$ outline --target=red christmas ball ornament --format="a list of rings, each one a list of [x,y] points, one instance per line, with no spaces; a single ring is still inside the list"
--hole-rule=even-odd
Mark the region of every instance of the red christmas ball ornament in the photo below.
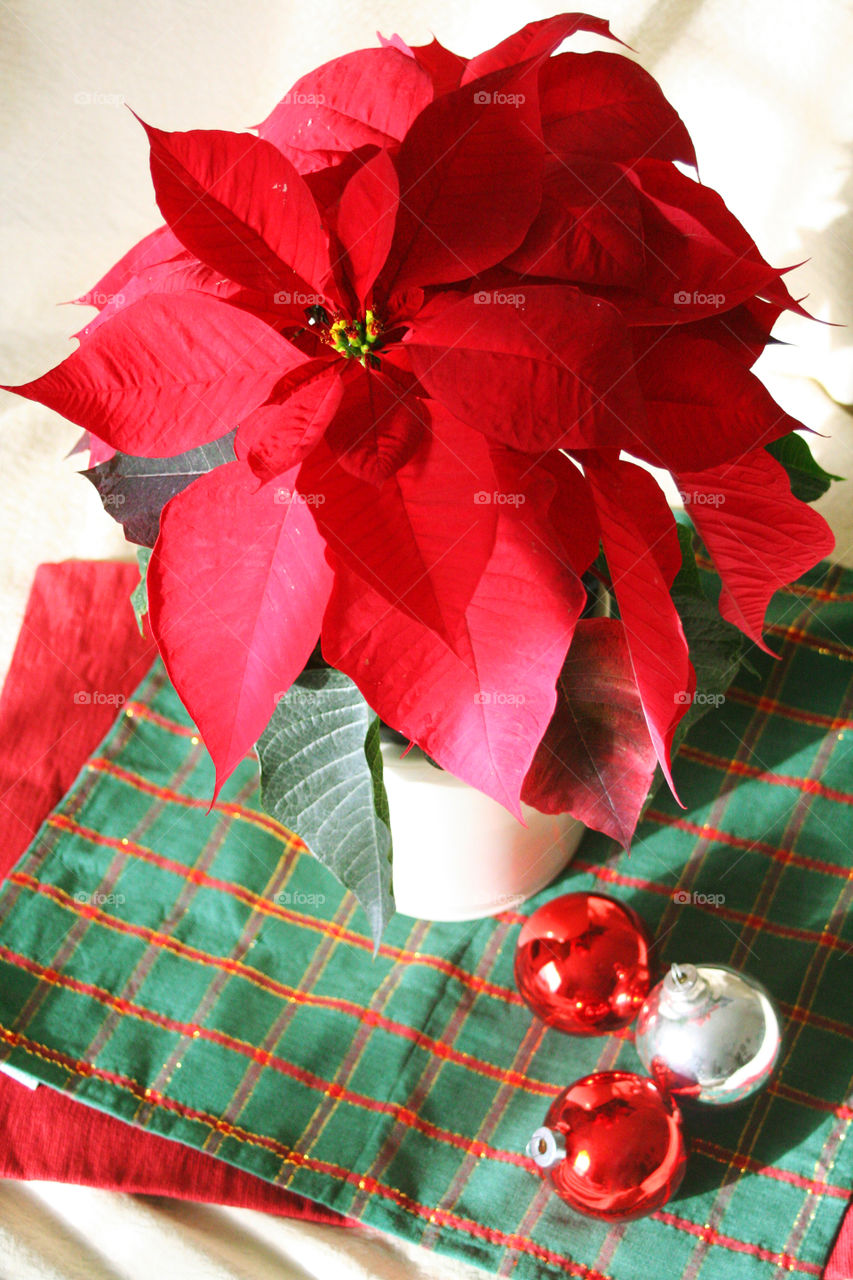
[[[686,1153],[678,1107],[652,1080],[626,1071],[597,1072],[573,1083],[555,1099],[547,1114],[545,1125],[534,1132],[527,1147],[527,1153],[552,1182],[556,1193],[578,1212],[609,1221],[624,1221],[644,1216],[663,1206],[677,1190],[684,1175]]]
[[[515,956],[515,980],[519,993],[531,1009],[550,1025],[572,1034],[595,1035],[621,1028],[633,1021],[648,994],[651,983],[649,952],[652,942],[644,922],[630,907],[606,895],[579,891],[558,897],[540,907],[522,926]]]

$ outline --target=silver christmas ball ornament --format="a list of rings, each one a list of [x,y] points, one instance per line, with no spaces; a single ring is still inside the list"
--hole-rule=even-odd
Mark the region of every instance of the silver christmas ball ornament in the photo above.
[[[772,999],[762,985],[726,966],[676,964],[652,990],[638,1014],[635,1045],[644,1066],[664,1090],[681,1101],[690,1100],[713,1105],[733,1104],[751,1096],[768,1083],[777,1064],[781,1046],[781,1017]]]

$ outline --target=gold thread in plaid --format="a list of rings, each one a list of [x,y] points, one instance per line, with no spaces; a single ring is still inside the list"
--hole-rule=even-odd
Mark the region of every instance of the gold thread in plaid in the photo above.
[[[58,835],[46,826],[37,834],[33,843],[17,864],[18,868],[36,874],[44,861],[53,853],[57,842]],[[95,777],[80,777],[72,793],[67,798],[67,808],[70,815],[75,814],[83,806],[95,784]],[[12,910],[19,896],[19,887],[12,882],[6,881],[0,891],[0,928],[6,915]],[[116,742],[116,749],[120,750],[130,730],[126,717],[122,717],[119,722],[118,736],[120,740]],[[165,678],[164,671],[159,680]]]
[[[168,1059],[151,1083],[151,1091],[161,1095],[166,1089],[175,1071],[183,1068],[182,1057],[193,1037],[184,1035],[173,1048]],[[227,972],[218,971],[213,975],[191,1016],[191,1021],[203,1025],[230,976]],[[241,961],[253,946],[263,921],[258,912],[252,912],[234,944],[231,958]],[[219,821],[202,851],[198,866],[205,870],[212,863],[228,832],[232,819],[226,816]],[[287,881],[294,868],[296,860],[285,851],[271,874],[266,886],[267,895],[273,896]],[[189,909],[198,887],[191,882],[184,887],[168,920],[164,925],[163,932],[171,932]],[[156,956],[156,945],[150,944],[135,972],[146,977]],[[135,1124],[145,1127],[153,1109],[150,1103],[143,1103],[134,1117]],[[237,797],[239,802],[251,794],[250,784],[246,784]],[[98,1053],[103,1048],[107,1038],[103,1037],[96,1042]],[[137,992],[140,984],[132,980],[132,991]]]
[[[468,991],[463,999],[452,1003],[448,1013],[447,1001],[443,1000],[431,1015],[430,1022],[440,1013],[445,1020],[442,1037],[448,1044],[453,1045],[475,1001],[473,992]],[[420,1075],[411,1092],[411,1106],[417,1113],[427,1106],[436,1087],[446,1059],[432,1058],[426,1060]],[[405,1128],[398,1122],[387,1136],[368,1171],[374,1178],[383,1174],[397,1155],[406,1137]],[[509,931],[506,921],[498,921],[484,948],[475,972],[479,976],[488,977]],[[488,1141],[488,1115],[478,1130],[478,1141]],[[518,1052],[511,1063],[511,1070],[517,1071]],[[443,1196],[436,1196],[436,1207],[443,1206]],[[364,1196],[354,1203],[364,1205]],[[431,1224],[434,1220],[431,1216],[427,1223]]]
[[[116,993],[117,1002],[126,1003],[133,1001],[147,978],[159,954],[159,950],[154,943],[150,943],[129,975],[127,981],[121,991]],[[196,879],[184,883],[171,911],[163,923],[164,932],[170,932],[177,927],[182,917],[189,908],[198,888]],[[111,1018],[104,1018],[96,1036],[86,1050],[86,1059],[95,1060],[119,1022],[119,1015],[117,1010]],[[201,850],[197,867],[204,870],[212,863],[225,832],[226,824],[220,824],[210,835]],[[144,832],[136,828],[131,835],[135,844]],[[51,967],[57,970],[63,966],[58,958]],[[161,801],[149,812],[155,813],[163,806]],[[141,1122],[137,1116],[137,1124]]]
[[[485,1153],[484,1146],[489,1143],[511,1099],[511,1092],[507,1086],[502,1086],[498,1091],[478,1133],[479,1156]],[[539,1048],[546,1031],[545,1024],[536,1019],[521,1041],[513,1062],[513,1069],[525,1075]],[[476,1166],[473,1153],[462,1164],[447,1194],[440,1203],[442,1209],[454,1209],[463,1194],[466,1183]],[[614,1064],[621,1050],[620,1038],[614,1037],[601,1040],[601,1051],[593,1070],[607,1070]],[[537,1216],[532,1210],[532,1205],[539,1202],[538,1188],[531,1187],[531,1208],[523,1215],[525,1233],[535,1224]],[[507,1250],[498,1274],[507,1274],[515,1267],[519,1256],[517,1250]],[[432,1223],[422,1236],[421,1243],[427,1247],[435,1247],[436,1229]],[[594,1265],[599,1268],[598,1260]]]
[[[779,858],[770,861],[760,883],[749,915],[760,917],[765,916],[781,880],[784,864]],[[748,1147],[741,1147],[739,1153],[749,1160],[770,1112],[773,1095],[765,1094],[757,1097],[750,1106],[746,1129],[751,1135]],[[805,821],[809,807],[806,794],[801,794],[793,800],[781,842],[783,851],[793,845]],[[754,942],[759,933],[754,924],[746,921],[736,937],[727,962],[735,968],[748,964],[749,955],[755,955],[747,936]],[[728,1206],[735,1192],[736,1182],[729,1180],[728,1174],[708,1214],[708,1226],[716,1232],[720,1229]],[[825,736],[805,776],[822,775],[839,737],[833,734]],[[698,1242],[684,1276],[684,1280],[695,1280],[709,1247],[708,1240]],[[812,954],[797,1003],[803,1005],[803,991],[808,985],[812,970],[821,963],[821,952],[817,948]],[[793,1050],[804,1024],[799,1023],[792,1042],[785,1046],[780,1062],[779,1079],[784,1075],[786,1061]],[[777,682],[785,677],[787,659],[796,651],[788,650],[776,668]],[[842,717],[849,713],[852,689],[839,708]],[[802,627],[805,619],[802,615],[793,625],[797,630]],[[751,754],[755,754],[760,736],[753,739]],[[825,965],[830,952],[824,952],[822,958]],[[715,814],[715,825],[722,825],[719,820]],[[768,689],[768,696],[772,698],[772,690]],[[853,887],[849,881],[846,889]]]
[[[301,1146],[306,1154],[310,1154],[337,1108],[343,1090],[347,1088],[364,1055],[370,1040],[370,1022],[362,1021],[357,1028],[332,1082],[332,1086],[319,1101],[301,1137]],[[402,971],[398,966],[385,976],[368,1004],[366,1012],[370,1014],[382,1014],[402,978]],[[414,921],[406,941],[406,947],[419,947],[429,932],[428,922]],[[294,1170],[288,1171],[286,1178],[284,1165],[276,1176],[276,1181],[287,1188],[292,1178]],[[412,1110],[417,1110],[413,1094],[410,1104]]]
[[[223,1116],[227,1123],[237,1123],[252,1094],[257,1083],[263,1066],[263,1060],[256,1060],[250,1063]],[[340,938],[339,933],[324,936],[299,981],[299,987],[311,987],[321,976]],[[295,1009],[294,1004],[286,1004],[279,1013],[260,1045],[261,1052],[270,1058],[292,1019]],[[344,926],[348,924],[355,910],[355,902],[351,899],[343,899],[332,922]],[[222,1138],[221,1133],[212,1133],[204,1144],[203,1149],[210,1154],[217,1154]]]
[[[771,625],[784,639],[782,662],[754,658],[759,676],[744,676],[723,709],[696,725],[675,769],[686,813],[660,795],[629,860],[603,838],[589,833],[573,869],[527,908],[561,891],[602,885],[646,916],[666,956],[720,961],[751,945],[746,967],[775,991],[792,1022],[782,1077],[752,1109],[690,1121],[693,1155],[678,1199],[651,1218],[615,1228],[573,1215],[525,1164],[522,1146],[561,1086],[601,1064],[639,1067],[629,1036],[581,1042],[536,1025],[512,991],[513,948],[521,913],[464,925],[393,923],[375,961],[365,921],[324,870],[256,810],[256,763],[244,760],[210,815],[211,766],[197,751],[190,764],[193,729],[157,668],[137,697],[0,893],[0,1057],[129,1121],[143,1105],[149,1129],[199,1147],[358,1218],[524,1280],[560,1273],[596,1280],[645,1280],[650,1256],[662,1280],[694,1274],[698,1280],[768,1280],[782,1272],[818,1276],[845,1204],[850,1179],[842,1139],[853,1115],[846,1098],[853,1017],[838,994],[849,989],[853,931],[846,904],[853,828],[850,798],[850,741],[838,719],[852,669],[837,659],[853,630],[853,574],[833,572],[827,581],[820,571],[774,601]],[[676,883],[691,895],[713,892],[723,880],[726,904],[671,903]],[[292,859],[288,903],[270,900],[283,854]],[[62,946],[77,921],[86,923],[85,946]],[[76,901],[108,888],[115,902]],[[250,942],[251,964],[236,957]]]
[[[713,843],[703,832],[713,826],[719,828],[719,816],[725,810],[727,774],[726,761],[721,761],[724,771],[719,783],[719,790],[711,811],[713,822],[704,822],[701,830],[697,828],[698,839],[678,882],[679,888],[683,893],[685,885],[692,885],[699,874],[707,856],[713,849]],[[624,1226],[612,1229],[603,1242],[596,1260],[596,1267],[608,1266],[624,1234]],[[665,945],[668,935],[675,926],[671,921],[675,908],[674,891],[661,922],[654,946]],[[762,718],[754,713],[746,733],[737,748],[738,752],[745,751],[750,754],[750,729],[754,735],[759,735],[764,722]],[[527,1229],[533,1228],[535,1219],[526,1223]],[[780,675],[778,668],[773,674],[778,682]],[[513,1269],[518,1259],[517,1253],[512,1260]],[[688,1280],[689,1268],[683,1280]],[[689,748],[683,753],[689,756]],[[618,861],[617,853],[612,861]],[[767,697],[772,693],[768,689]],[[502,1270],[499,1274],[508,1274]]]

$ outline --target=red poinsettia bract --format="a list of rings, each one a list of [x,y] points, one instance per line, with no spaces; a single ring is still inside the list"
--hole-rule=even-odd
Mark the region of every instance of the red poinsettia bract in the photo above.
[[[763,447],[795,428],[750,370],[782,308],[801,309],[718,195],[675,166],[696,164],[687,130],[652,78],[620,52],[554,52],[577,29],[610,36],[601,19],[565,14],[530,26],[470,61],[437,43],[411,49],[399,39],[337,59],[302,78],[254,133],[148,131],[154,189],[166,224],[139,244],[83,299],[101,306],[68,360],[18,391],[83,425],[97,451],[166,458],[235,432],[236,459],[199,478],[165,506],[148,576],[151,625],[167,668],[214,758],[219,785],[262,732],[276,704],[321,638],[325,659],[352,677],[376,712],[452,771],[519,814],[522,797],[548,811],[568,809],[628,844],[657,759],[669,777],[671,738],[695,685],[685,637],[669,591],[682,560],[672,515],[645,462],[673,473],[724,584],[720,611],[759,644],[768,597],[832,548],[825,522],[791,494],[783,468]],[[587,597],[580,581],[603,547],[620,616],[578,623]],[[604,759],[617,730],[634,742],[624,759]]]

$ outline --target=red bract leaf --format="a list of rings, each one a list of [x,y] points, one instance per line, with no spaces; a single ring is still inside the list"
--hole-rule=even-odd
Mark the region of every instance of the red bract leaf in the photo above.
[[[202,262],[248,288],[273,296],[281,290],[321,291],[330,273],[328,241],[309,190],[291,163],[270,144],[249,134],[197,130],[183,133],[166,133],[144,124],[151,146],[151,173],[159,208],[180,241]]]
[[[189,251],[184,250],[172,260],[150,266],[126,281],[121,292],[113,296],[112,300],[74,336],[82,341],[121,310],[151,293],[166,294],[201,292],[221,299],[263,318],[276,325],[286,321],[297,324],[304,321],[305,303],[299,306],[285,300],[301,295],[279,293],[272,295],[246,289],[200,262]]]
[[[265,482],[293,467],[303,459],[321,437],[337,411],[344,393],[339,360],[314,359],[296,367],[273,388],[268,402],[253,411],[240,425],[235,445],[239,457],[245,457],[254,474]]]
[[[567,286],[532,286],[522,281],[518,292],[484,291],[446,306],[421,322],[416,318],[405,343],[413,369],[428,393],[459,418],[499,441],[518,449],[536,452],[558,448],[632,447],[634,432],[642,430],[643,405],[631,368],[634,356],[620,313],[609,304]]]
[[[648,462],[675,471],[698,471],[734,459],[791,431],[800,425],[780,409],[758,378],[746,366],[742,360],[717,343],[676,330],[663,337],[638,360],[636,374],[646,402],[647,423],[641,439],[625,447]]]
[[[85,430],[66,456],[68,458],[88,452],[89,456],[89,467],[92,468],[103,462],[107,461],[115,455],[116,450]]]
[[[535,515],[547,506],[531,503],[526,529],[513,506],[491,502],[481,506],[496,513],[495,547],[470,599],[452,645],[429,626],[401,608],[389,606],[387,598],[341,566],[323,624],[323,653],[333,665],[349,674],[382,718],[421,746],[441,766],[490,795],[518,816],[521,785],[556,704],[555,683],[586,596],[575,576],[566,571],[548,547],[546,523]]]
[[[432,99],[433,91],[429,77],[412,58],[393,48],[361,50],[333,60],[301,78],[259,127],[260,136],[283,150],[293,148],[305,153],[318,152],[321,162],[311,168],[322,168],[328,161],[329,153],[348,152],[367,143],[385,148],[403,138],[415,118]]]
[[[198,259],[248,288],[274,295],[280,290],[322,291],[330,272],[328,242],[309,189],[292,164],[269,143],[250,134],[198,130],[184,133],[167,133],[143,124],[151,146],[151,172],[159,208],[178,238]]]
[[[640,287],[644,276],[643,226],[636,193],[619,166],[581,158],[546,167],[542,206],[519,249],[507,258],[506,265],[519,273],[595,284]]]
[[[781,279],[781,273],[765,262],[751,237],[726,206],[719,194],[679,172],[674,166],[659,160],[641,159],[626,169],[626,175],[637,189],[643,218],[646,258],[645,306],[637,303],[629,316],[634,323],[681,323],[729,309],[757,294],[791,309],[797,309]]]
[[[424,404],[408,388],[378,370],[360,369],[347,382],[342,403],[327,433],[328,444],[341,466],[352,475],[379,487],[413,457],[423,435],[428,416]]]
[[[479,85],[461,88],[431,103],[414,122],[400,149],[396,162],[400,186],[400,204],[394,238],[381,282],[388,294],[409,285],[438,284],[467,279],[502,259],[520,244],[540,204],[544,150],[541,143],[535,78],[524,82],[523,94],[517,87],[523,69],[512,68],[484,79]]]
[[[279,489],[259,488],[246,465],[236,462],[217,468],[193,483],[164,507],[160,532],[149,566],[147,579],[150,625],[172,682],[200,732],[216,766],[217,791],[266,727],[277,701],[301,671],[315,645],[331,585],[331,573],[325,562],[323,545],[307,505]]]
[[[579,577],[584,574],[598,554],[600,537],[597,514],[587,483],[576,465],[563,454],[555,451],[546,454],[533,465],[528,474],[538,476],[541,471],[549,472],[555,482],[555,490],[548,509],[549,545]]]
[[[788,478],[782,465],[762,448],[729,464],[699,473],[682,472],[677,478],[685,505],[723,582],[719,605],[722,616],[739,628],[767,653],[772,652],[763,641],[762,630],[768,603],[775,591],[793,581],[833,550],[835,539],[827,523],[816,511],[792,495]]]
[[[108,305],[121,292],[133,277],[184,253],[184,247],[168,226],[162,226],[145,237],[129,250],[91,289],[74,301],[79,304],[96,306],[99,310]]]
[[[492,553],[497,516],[496,505],[491,501],[497,482],[485,438],[463,425],[436,413],[432,431],[416,457],[391,476],[380,488],[343,470],[324,441],[305,462],[299,477],[299,489],[312,499],[319,528],[336,557],[391,603],[451,643]],[[484,503],[479,496],[487,491],[490,501]]]
[[[144,456],[171,456],[225,435],[267,396],[282,374],[307,358],[263,321],[202,293],[188,293],[180,296],[151,294],[117,313],[61,364],[27,385],[3,388],[46,405],[122,452]]]
[[[186,279],[188,272],[202,265],[176,240],[178,251],[162,261],[155,260],[153,247],[149,262],[137,273],[131,272],[123,275],[121,290],[109,295],[100,292],[99,286],[76,301],[98,307],[98,314],[72,335],[80,341],[91,334],[119,311],[151,292],[183,292],[186,288]],[[232,290],[236,290],[240,287],[228,281]],[[177,288],[172,282],[177,280]]]
[[[329,153],[331,162],[310,172],[305,172],[297,166],[325,223],[333,226],[336,207],[348,182],[377,152],[376,145],[368,144],[348,153]],[[309,153],[299,153],[294,151],[288,158],[305,156]]]
[[[603,547],[625,631],[632,666],[651,740],[667,781],[675,794],[670,769],[670,752],[673,734],[691,699],[696,683],[681,622],[668,590],[682,561],[674,520],[661,490],[648,472],[610,456],[587,454],[582,459],[599,517]]]
[[[462,78],[463,85],[497,70],[531,59],[536,59],[532,70],[535,75],[540,66],[569,37],[579,31],[591,32],[600,36],[615,39],[606,20],[583,14],[562,14],[530,23],[491,49],[469,60]]]
[[[108,460],[114,456],[116,452],[115,448],[98,439],[97,437],[88,432],[85,435],[89,450],[89,464],[90,468]]]
[[[386,329],[390,329],[401,324],[407,324],[423,309],[424,301],[424,290],[418,287],[414,287],[392,294],[383,307],[383,313]],[[399,346],[385,350],[384,359],[403,357],[408,360],[407,355],[402,347]]]
[[[348,273],[361,309],[365,307],[376,279],[388,255],[394,233],[399,191],[396,170],[386,151],[380,151],[354,174],[344,189],[337,217],[337,235],[346,254],[349,269]]]
[[[379,43],[383,48],[394,48],[401,52],[408,57],[414,57],[413,51],[398,33],[394,33],[389,37],[385,37],[381,32],[377,31],[376,35]]]
[[[429,44],[411,47],[410,52],[417,62],[427,73],[432,81],[435,98],[458,88],[467,63],[466,59],[443,47],[437,39],[433,38]]]
[[[628,849],[655,772],[656,755],[648,733],[622,622],[612,618],[580,620],[557,684],[557,706],[523,785],[522,800],[545,813],[567,812],[590,827],[615,839]]]
[[[709,316],[682,327],[681,332],[686,336],[710,339],[726,348],[736,358],[748,367],[753,365],[767,345],[777,341],[771,337],[771,331],[783,308],[779,304],[766,302],[755,298],[717,316]],[[662,336],[664,331],[648,327],[641,332],[651,346]]]
[[[605,160],[633,161],[641,156],[696,165],[695,151],[685,126],[653,77],[636,63],[619,53],[594,52],[585,54],[565,53],[547,61],[541,70],[540,89],[543,135],[548,149],[569,161],[584,155]]]

